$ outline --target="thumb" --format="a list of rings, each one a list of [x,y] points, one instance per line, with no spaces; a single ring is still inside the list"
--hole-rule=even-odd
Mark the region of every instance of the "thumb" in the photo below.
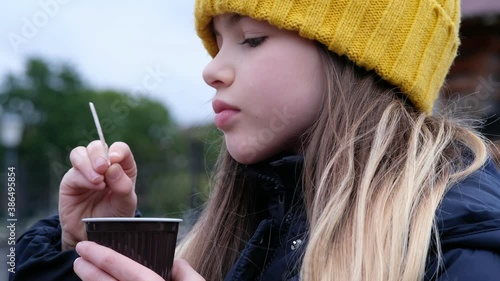
[[[114,194],[119,195],[127,195],[134,191],[134,185],[132,181],[126,174],[123,170],[120,164],[115,163],[111,165],[108,169],[105,174],[105,180],[108,187],[112,190]]]
[[[172,281],[205,281],[205,279],[194,270],[185,259],[176,259],[173,264],[172,271]]]
[[[136,208],[137,202],[137,198],[136,194],[134,190],[134,183],[125,173],[120,165],[115,163],[110,166],[107,171],[105,175],[105,180],[107,185],[111,192],[108,194],[110,195],[109,200],[110,206],[117,212],[116,216],[133,216]]]

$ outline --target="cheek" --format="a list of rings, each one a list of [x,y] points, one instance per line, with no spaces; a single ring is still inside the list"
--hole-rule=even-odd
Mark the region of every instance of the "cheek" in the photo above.
[[[297,140],[309,127],[313,121],[316,113],[312,111],[306,114],[301,114],[296,106],[292,104],[282,104],[281,107],[277,107],[272,109],[259,119],[259,122],[246,122],[236,129],[225,133],[226,145],[230,154],[239,162],[243,164],[251,164],[263,160],[283,151],[294,151]]]
[[[254,163],[265,159],[285,150],[290,150],[291,144],[298,130],[297,123],[298,116],[286,105],[281,108],[272,109],[264,115],[260,117],[258,121],[246,119],[241,121],[238,127],[225,133],[225,142],[229,152],[235,160],[241,163],[246,164]]]
[[[320,72],[321,67],[319,54],[315,53],[306,57],[301,57],[295,54],[293,49],[286,53],[281,47],[279,53],[267,49],[265,54],[245,65],[244,70],[240,69],[241,77],[247,78],[242,80],[241,97],[249,106],[245,108],[245,118],[239,127],[229,132],[225,132],[226,144],[228,150],[235,160],[243,164],[251,164],[265,159],[285,150],[294,150],[296,142],[315,120],[322,103],[322,88],[323,83]],[[296,54],[303,53],[303,50],[299,50]]]
[[[256,59],[254,64],[249,64],[245,76],[252,77],[246,86],[252,89],[252,93],[269,103],[279,104],[288,102],[303,105],[315,104],[322,92],[325,78],[322,69],[322,65],[320,55],[312,43],[301,41],[299,43],[287,47],[279,45],[269,50]]]
[[[322,105],[324,93],[325,78],[322,72],[321,60],[318,53],[313,53],[311,56],[294,59],[290,59],[294,54],[287,56],[288,59],[277,57],[258,73],[260,82],[258,91],[259,99],[265,101],[260,110],[260,116],[265,116],[266,120],[278,119],[285,127],[282,133],[288,133],[290,137],[300,135],[309,128],[316,118]],[[281,67],[273,67],[273,65],[280,65]]]

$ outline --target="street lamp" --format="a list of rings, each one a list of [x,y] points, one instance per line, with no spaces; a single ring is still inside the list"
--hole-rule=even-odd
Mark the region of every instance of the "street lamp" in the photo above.
[[[0,140],[2,144],[5,149],[5,170],[9,167],[13,167],[17,169],[17,156],[16,149],[22,140],[22,136],[24,125],[23,119],[19,114],[12,112],[4,112],[1,116],[1,128]]]
[[[14,150],[20,143],[22,139],[22,135],[24,124],[22,117],[18,114],[13,112],[6,112],[2,114],[1,125],[1,132],[0,136],[2,145],[8,150]],[[11,164],[16,164],[15,162]]]
[[[1,117],[0,126],[0,141],[4,148],[5,158],[5,163],[2,172],[0,172],[1,175],[6,175],[2,179],[7,181],[7,176],[8,168],[11,167],[15,168],[15,173],[18,174],[18,161],[16,148],[18,147],[22,139],[24,124],[22,117],[18,114],[13,112],[3,112],[0,116]],[[6,205],[7,196],[3,196],[4,200],[2,200],[3,206],[7,206]],[[7,195],[7,188],[2,188],[2,194]]]

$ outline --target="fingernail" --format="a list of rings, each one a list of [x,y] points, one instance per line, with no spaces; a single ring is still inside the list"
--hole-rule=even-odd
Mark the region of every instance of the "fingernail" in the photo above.
[[[100,177],[101,175],[96,172],[93,170],[92,169],[89,173],[91,180],[92,181],[94,181]]]
[[[114,166],[113,166],[108,170],[107,175],[107,179],[113,181],[117,179],[119,177],[120,173],[120,169],[118,167]]]
[[[103,158],[99,158],[95,160],[95,164],[96,168],[98,168],[105,165],[107,166],[107,160]]]
[[[79,257],[75,259],[73,263],[73,267],[77,267],[81,260],[81,257]]]
[[[118,157],[121,155],[117,152],[112,152],[108,155],[111,157]]]

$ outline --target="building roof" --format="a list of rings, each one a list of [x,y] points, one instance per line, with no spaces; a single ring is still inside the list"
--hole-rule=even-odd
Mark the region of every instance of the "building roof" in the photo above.
[[[483,16],[490,15],[500,15],[500,0],[462,0],[461,7],[462,17],[466,18],[471,17]]]

